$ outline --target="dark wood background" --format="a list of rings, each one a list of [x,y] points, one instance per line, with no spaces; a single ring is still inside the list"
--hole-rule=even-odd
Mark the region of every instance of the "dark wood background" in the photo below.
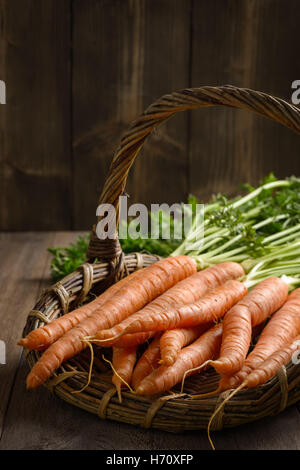
[[[96,204],[109,164],[122,132],[153,100],[170,91],[192,86],[229,84],[261,90],[291,100],[291,82],[300,78],[299,44],[300,0],[159,0],[0,0],[0,79],[5,80],[7,89],[7,104],[0,107],[0,230],[55,230],[88,229],[94,221]],[[217,191],[233,192],[238,184],[248,181],[255,184],[270,171],[281,177],[299,173],[299,137],[281,126],[246,112],[222,108],[195,111],[177,116],[157,131],[147,142],[130,175],[128,190],[133,202],[181,202],[190,192],[204,198]]]

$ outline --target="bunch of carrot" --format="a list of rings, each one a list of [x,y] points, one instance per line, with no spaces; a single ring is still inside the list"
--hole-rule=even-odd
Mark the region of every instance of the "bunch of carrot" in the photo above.
[[[218,393],[223,390],[257,386],[271,378],[281,365],[288,362],[295,350],[293,342],[300,334],[300,288],[288,295],[288,285],[283,278],[269,277],[258,283],[249,292],[243,267],[235,262],[221,263],[198,272],[193,258],[181,255],[167,258],[132,274],[111,287],[93,301],[59,318],[47,325],[31,332],[18,343],[28,349],[42,350],[43,354],[33,367],[27,378],[27,388],[34,388],[47,381],[63,362],[79,353],[90,343],[112,348],[113,381],[121,400],[121,388],[128,386],[135,394],[148,395],[158,394],[171,389],[174,385],[184,381],[185,377],[208,367],[214,367],[221,377],[218,389],[210,393]],[[249,353],[253,329],[262,324],[268,320],[253,350]]]

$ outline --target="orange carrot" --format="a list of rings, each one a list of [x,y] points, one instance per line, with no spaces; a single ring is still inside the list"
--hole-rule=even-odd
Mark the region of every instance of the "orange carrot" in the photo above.
[[[160,333],[153,340],[148,347],[141,356],[138,361],[134,369],[132,377],[132,385],[135,390],[140,383],[140,382],[154,370],[159,367],[160,353]]]
[[[230,280],[224,284],[210,291],[203,297],[194,303],[178,308],[163,309],[159,312],[150,312],[145,315],[141,311],[134,314],[126,321],[122,322],[114,329],[108,330],[111,332],[119,331],[118,335],[110,339],[115,339],[125,334],[152,331],[159,331],[177,328],[186,328],[195,326],[217,320],[223,316],[227,311],[247,293],[247,289],[243,283],[235,280]],[[98,344],[105,344],[105,339],[104,342]]]
[[[208,268],[193,275],[183,280],[160,296],[153,301],[136,314],[147,318],[149,314],[153,317],[164,309],[166,310],[176,306],[176,308],[193,303],[204,295],[211,289],[215,288],[230,279],[235,279],[244,275],[244,270],[239,264],[231,262],[227,262]],[[131,323],[131,317],[109,330],[99,331],[95,337],[98,341],[106,338],[107,344],[114,344],[107,341],[109,338],[113,338],[119,334],[125,327]],[[106,342],[101,344],[105,346]]]
[[[113,347],[113,357],[112,362],[114,369],[114,373],[112,381],[116,387],[120,403],[122,401],[121,394],[121,388],[125,388],[126,384],[130,385],[133,371],[136,359],[137,346],[130,348],[121,348]]]
[[[182,349],[175,363],[171,366],[161,366],[141,381],[136,390],[136,393],[140,395],[151,395],[163,392],[170,389],[182,380],[185,374],[188,369],[193,369],[198,367],[209,359],[217,357],[219,353],[221,343],[222,331],[222,324],[217,324],[204,333],[202,336],[190,345]],[[193,374],[192,370],[189,375]]]
[[[99,308],[116,293],[119,289],[123,287],[138,274],[141,275],[144,269],[141,269],[132,273],[115,284],[111,286],[102,294],[92,301],[58,318],[46,325],[30,332],[26,337],[21,339],[18,344],[26,348],[26,349],[43,350],[47,348],[68,331],[77,325],[92,314],[95,310]]]
[[[194,273],[196,269],[194,260],[187,256],[180,256],[176,257],[170,257],[157,262],[150,266],[144,269],[142,276],[137,276],[131,280],[100,308],[74,328],[68,331],[45,351],[42,356],[36,363],[27,377],[27,388],[34,388],[40,385],[48,379],[51,375],[63,362],[79,353],[85,348],[87,343],[83,341],[84,337],[95,335],[98,330],[111,327],[143,307],[145,305],[184,278]]]
[[[155,332],[153,331],[149,331],[151,332],[145,332],[125,335],[110,344],[111,347],[111,345],[115,347],[129,348],[131,347],[140,345],[145,343],[154,336],[155,336]],[[105,343],[104,347],[108,347],[107,343]]]
[[[181,328],[170,330],[166,330],[162,335],[160,339],[160,343],[161,359],[160,364],[167,366],[170,366],[174,364],[179,354],[183,347],[191,343],[201,336],[205,331],[213,326],[213,323],[200,325],[192,328]]]
[[[248,375],[246,377],[243,384],[249,388],[253,388],[258,386],[266,382],[274,376],[279,370],[280,366],[288,364],[292,358],[295,352],[300,352],[300,335],[298,335],[293,341],[292,343],[285,346],[278,350],[266,359],[260,366],[255,369]]]
[[[271,277],[261,282],[257,285],[244,297],[226,313],[223,319],[223,332],[220,356],[217,360],[210,363],[219,374],[233,374],[239,371],[242,367],[250,346],[252,330],[253,327],[261,323],[283,305],[287,298],[288,294],[288,287],[286,283],[277,277]]]
[[[291,343],[294,337],[300,334],[300,288],[292,292],[283,306],[273,315],[261,334],[257,343],[246,359],[241,370],[234,375],[230,376],[225,376],[221,379],[218,392],[239,386],[253,370],[257,368],[270,356],[275,352],[285,346]]]
[[[215,448],[210,436],[210,428],[213,420],[218,413],[223,409],[225,404],[235,395],[244,388],[253,388],[265,383],[273,377],[278,371],[281,366],[287,364],[292,358],[296,351],[298,353],[297,362],[299,358],[300,344],[300,335],[298,335],[291,344],[286,345],[268,357],[255,369],[246,376],[242,383],[225,398],[215,410],[210,418],[207,430],[209,440],[213,450]]]

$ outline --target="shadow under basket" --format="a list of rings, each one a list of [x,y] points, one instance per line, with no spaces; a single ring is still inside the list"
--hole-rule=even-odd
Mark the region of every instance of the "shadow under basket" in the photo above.
[[[185,382],[184,395],[179,393],[180,385],[168,393],[155,397],[137,396],[128,391],[122,392],[122,403],[119,402],[115,389],[111,381],[112,374],[109,366],[102,359],[103,351],[107,356],[109,350],[94,346],[95,356],[91,381],[88,387],[80,393],[72,393],[81,389],[87,382],[90,359],[89,348],[62,365],[45,385],[53,393],[67,402],[94,414],[101,418],[123,422],[147,428],[151,427],[170,432],[179,432],[207,428],[208,422],[212,414],[228,395],[228,391],[216,396],[192,399],[190,395],[209,392],[217,388],[219,377],[213,369],[189,377]],[[119,198],[124,193],[128,172],[144,142],[153,129],[177,113],[185,110],[216,105],[221,105],[249,110],[274,120],[300,134],[300,110],[285,101],[257,91],[229,86],[186,89],[164,96],[155,102],[134,122],[123,137],[112,162],[100,199],[99,204],[112,204],[118,214]],[[89,301],[112,284],[133,271],[150,265],[158,260],[159,256],[137,253],[123,255],[117,236],[113,239],[99,239],[93,227],[86,263],[42,294],[36,305],[29,314],[24,330],[24,337],[32,330],[44,325],[82,304]],[[300,365],[291,363],[282,367],[276,375],[266,383],[256,388],[242,390],[230,399],[215,417],[211,425],[212,430],[236,426],[280,412],[300,399]],[[26,356],[31,368],[42,353],[31,351]]]

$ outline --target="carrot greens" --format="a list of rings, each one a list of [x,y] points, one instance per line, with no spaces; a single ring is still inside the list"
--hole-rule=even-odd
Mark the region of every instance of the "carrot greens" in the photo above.
[[[262,262],[265,270],[267,264],[270,271],[276,267],[278,273],[289,267],[288,275],[295,275],[300,261],[300,245],[298,241],[300,234],[300,179],[295,177],[279,180],[271,173],[256,188],[246,183],[240,188],[244,195],[230,198],[223,194],[219,194],[213,197],[204,207],[204,221],[195,210],[196,204],[202,202],[197,200],[195,196],[189,196],[188,201],[194,214],[192,224],[187,234],[180,241],[176,237],[174,226],[174,219],[168,211],[161,210],[158,217],[153,213],[149,213],[153,234],[157,231],[159,235],[158,239],[151,238],[150,230],[146,238],[140,237],[134,240],[128,231],[129,222],[125,222],[128,236],[120,240],[121,247],[125,253],[135,252],[152,253],[165,257],[172,255],[189,255],[195,259],[200,269],[222,262],[233,261],[242,263],[247,272],[258,263]],[[66,247],[48,248],[52,255],[51,266],[53,280],[57,281],[74,270],[85,261],[89,240],[89,235],[78,237],[77,241]],[[170,226],[170,237],[166,239],[163,235],[163,228],[166,224]],[[283,261],[287,262],[284,266],[277,264]]]
[[[300,232],[300,180],[294,177],[278,180],[271,174],[256,188],[246,185],[247,194],[231,200],[222,195],[217,196],[214,200],[214,204],[208,204],[205,209],[203,227],[194,223],[185,239],[172,255],[187,254],[195,258],[201,268],[217,263],[226,261],[247,262],[250,267],[261,259],[274,258],[283,256],[288,259],[289,255],[294,256],[300,251],[294,243],[298,239]],[[204,235],[203,240],[198,236],[204,228]]]

